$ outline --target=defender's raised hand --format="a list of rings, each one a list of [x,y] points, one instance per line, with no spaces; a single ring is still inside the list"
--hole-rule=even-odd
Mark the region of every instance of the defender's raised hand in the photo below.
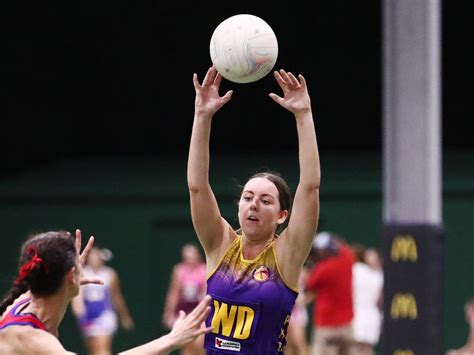
[[[79,229],[76,229],[75,234],[75,241],[76,249],[79,255],[79,260],[82,268],[86,264],[87,258],[89,254],[92,249],[94,241],[94,237],[92,235],[89,239],[84,249],[81,254],[82,234]],[[81,285],[92,283],[97,284],[103,284],[103,280],[96,278],[87,278],[83,273],[81,269],[81,279],[80,281]]]

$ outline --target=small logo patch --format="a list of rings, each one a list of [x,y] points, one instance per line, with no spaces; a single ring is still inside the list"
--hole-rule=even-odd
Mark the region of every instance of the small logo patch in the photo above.
[[[234,351],[240,351],[241,348],[241,344],[238,342],[236,342],[219,338],[220,337],[216,337],[215,340],[215,347],[219,349]]]
[[[256,281],[263,282],[268,280],[270,276],[270,271],[268,267],[264,265],[263,265],[256,268],[253,273],[253,277]]]

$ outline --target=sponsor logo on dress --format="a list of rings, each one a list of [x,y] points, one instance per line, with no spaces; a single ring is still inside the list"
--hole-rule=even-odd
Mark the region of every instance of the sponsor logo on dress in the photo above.
[[[249,339],[253,323],[255,319],[255,311],[251,308],[247,306],[227,304],[227,303],[214,300],[214,314],[212,320],[213,333],[222,335],[236,339],[242,340]]]
[[[253,273],[253,277],[256,281],[263,282],[268,280],[270,276],[270,271],[268,267],[264,265],[261,265],[255,269]]]
[[[241,349],[241,344],[238,342],[222,339],[218,337],[216,337],[215,340],[215,347],[219,349],[234,351],[240,351]]]

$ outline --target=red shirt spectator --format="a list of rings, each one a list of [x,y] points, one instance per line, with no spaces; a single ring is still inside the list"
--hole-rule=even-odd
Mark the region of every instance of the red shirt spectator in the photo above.
[[[350,247],[341,241],[332,238],[328,241],[323,241],[318,249],[325,254],[324,258],[316,263],[313,268],[306,283],[306,290],[312,292],[316,293],[316,300],[313,309],[313,322],[314,326],[333,327],[340,326],[351,322],[353,317],[352,282],[352,266],[355,261],[355,257]]]

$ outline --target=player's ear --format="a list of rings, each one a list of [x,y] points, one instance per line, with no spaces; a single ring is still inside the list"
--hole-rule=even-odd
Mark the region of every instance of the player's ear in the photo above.
[[[79,271],[77,267],[75,266],[68,271],[66,277],[67,277],[67,281],[71,283],[72,285],[76,285],[79,286],[80,284],[80,275],[78,275]]]
[[[282,210],[284,211],[280,211],[278,220],[277,221],[278,224],[280,224],[284,223],[288,216],[288,210]]]

